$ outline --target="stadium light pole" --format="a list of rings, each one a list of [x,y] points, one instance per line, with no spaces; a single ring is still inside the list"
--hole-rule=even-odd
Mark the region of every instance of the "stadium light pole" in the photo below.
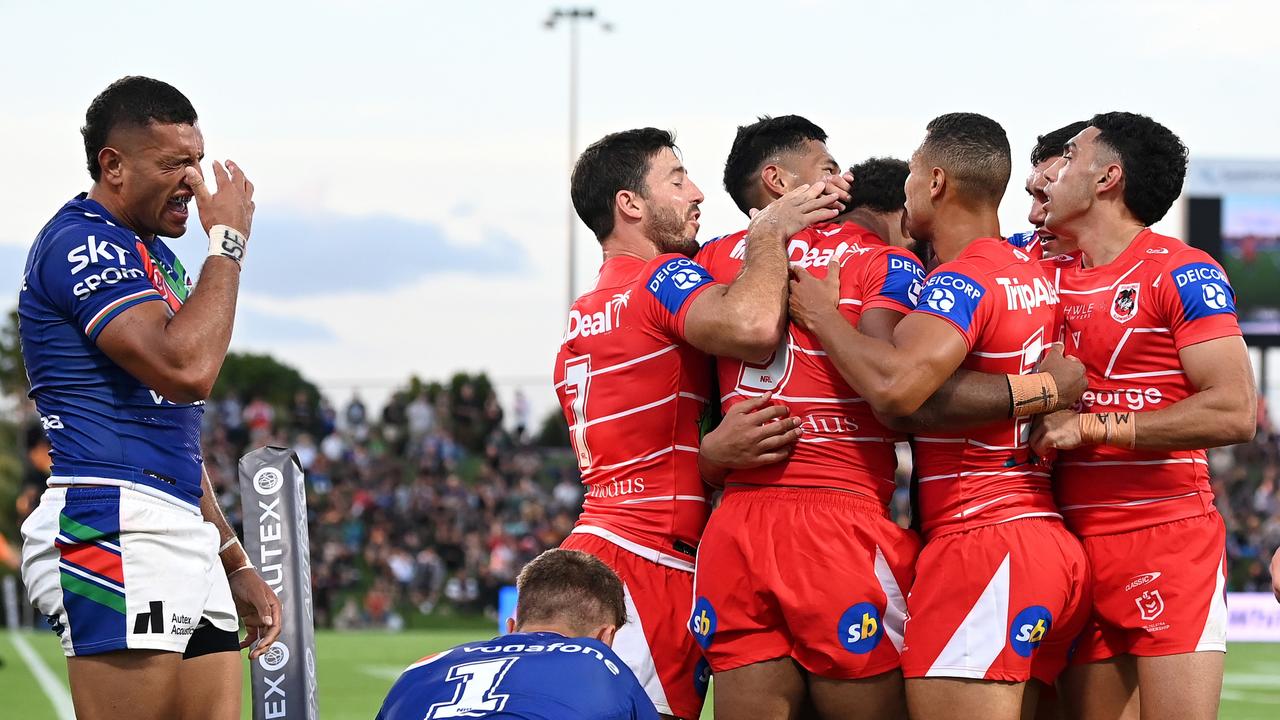
[[[569,89],[568,154],[570,171],[576,161],[578,98],[578,72],[579,40],[578,27],[579,21],[598,23],[604,32],[612,32],[613,24],[599,19],[594,8],[590,7],[554,8],[544,22],[546,29],[552,30],[563,20],[569,27]],[[577,218],[571,200],[568,205],[567,260],[567,291],[568,299],[566,310],[576,299],[576,238]]]

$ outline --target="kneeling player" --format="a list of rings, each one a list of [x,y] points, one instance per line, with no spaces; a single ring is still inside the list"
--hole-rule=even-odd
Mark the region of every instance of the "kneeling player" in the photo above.
[[[879,413],[898,417],[915,412],[959,368],[1007,374],[1014,396],[1007,418],[962,432],[917,433],[914,443],[920,520],[926,541],[916,565],[916,580],[910,594],[901,659],[912,718],[1019,718],[1036,700],[1031,678],[1051,684],[1065,664],[1069,645],[1085,621],[1086,566],[1080,543],[1062,525],[1044,469],[1035,464],[1027,443],[1029,422],[1017,416],[1057,405],[1052,386],[1042,374],[1030,375],[1055,335],[1057,298],[1039,266],[1000,238],[997,209],[1010,175],[1009,146],[1002,127],[983,116],[953,113],[931,121],[925,141],[913,155],[906,190],[909,234],[930,242],[942,263],[925,282],[919,307],[896,326],[890,343],[862,334],[840,316],[838,287],[798,272],[791,293],[792,318],[815,333],[840,373]]]
[[[1060,449],[1054,484],[1067,522],[1082,539],[1091,564],[1093,614],[1066,679],[1067,697],[1081,717],[1177,718],[1211,718],[1217,715],[1226,644],[1225,527],[1215,507],[1204,448],[1248,441],[1255,431],[1256,391],[1248,353],[1237,322],[1233,292],[1221,267],[1203,252],[1146,229],[1164,215],[1180,193],[1186,166],[1186,149],[1175,134],[1149,118],[1128,113],[1099,114],[1067,144],[1065,154],[1047,171],[1046,227],[1081,253],[1059,273],[1068,348],[1085,362],[1090,384],[1081,415],[1069,411],[1046,416],[1034,439],[1038,450]]]
[[[627,622],[621,581],[603,562],[583,552],[553,548],[533,560],[519,573],[516,617],[507,620],[508,634],[486,641],[466,643],[425,658],[410,666],[394,684],[377,716],[379,720],[430,720],[469,717],[496,717],[537,720],[657,720],[657,713],[633,673],[611,648],[617,630]]]

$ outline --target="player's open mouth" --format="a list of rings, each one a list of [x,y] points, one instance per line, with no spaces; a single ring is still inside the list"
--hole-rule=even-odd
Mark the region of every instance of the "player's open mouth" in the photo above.
[[[175,215],[179,216],[181,220],[186,220],[189,214],[188,207],[191,197],[189,196],[179,196],[175,195],[167,201],[165,207],[167,211]]]

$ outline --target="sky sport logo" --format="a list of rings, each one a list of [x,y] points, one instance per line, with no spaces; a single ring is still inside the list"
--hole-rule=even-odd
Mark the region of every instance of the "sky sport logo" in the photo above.
[[[865,654],[873,651],[883,636],[881,613],[872,603],[862,602],[849,607],[841,616],[838,627],[839,639],[846,650],[856,654]]]
[[[267,495],[271,495],[277,493],[283,485],[283,476],[281,472],[275,468],[269,467],[261,469],[254,475],[253,482],[255,488],[260,494]]]

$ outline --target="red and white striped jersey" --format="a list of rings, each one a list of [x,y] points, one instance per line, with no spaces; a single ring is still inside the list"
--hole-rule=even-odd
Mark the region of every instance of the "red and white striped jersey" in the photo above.
[[[963,337],[970,350],[961,367],[980,372],[1002,374],[1031,374],[1055,336],[1059,321],[1057,294],[1040,265],[1002,239],[984,238],[973,241],[956,259],[938,267],[926,280],[917,311],[946,319]],[[1009,419],[949,434],[917,434],[912,441],[922,532],[928,537],[1029,517],[1060,517],[1053,500],[1048,469],[1037,463],[1029,448],[1030,419]]]
[[[647,262],[631,256],[616,256],[605,260],[594,288],[579,297],[570,310],[568,326],[554,369],[555,388],[570,429],[571,440],[588,493],[575,532],[593,533],[654,560],[682,566],[690,562],[709,513],[707,490],[698,471],[699,420],[709,399],[712,360],[685,341],[684,322],[693,299],[714,284],[708,272],[684,255],[666,254]]]
[[[741,484],[832,488],[853,491],[886,505],[893,493],[897,434],[881,425],[865,400],[847,385],[813,334],[791,323],[778,349],[767,363],[758,365],[727,358],[717,358],[720,399],[724,411],[745,399],[774,391],[773,400],[787,404],[793,417],[802,419],[804,433],[789,460],[762,467],[732,472],[726,482]],[[884,307],[905,314],[915,307],[925,274],[919,263],[908,251],[888,246],[877,236],[854,223],[813,225],[789,240],[789,261],[825,278],[831,258],[842,253],[840,312],[855,326],[865,310]],[[729,282],[739,274],[745,254],[746,231],[708,242],[696,257],[717,281]]]
[[[1144,229],[1114,261],[1102,267],[1084,268],[1078,260],[1059,263],[1053,273],[1063,305],[1066,353],[1078,357],[1086,367],[1089,387],[1081,399],[1083,412],[1144,412],[1165,408],[1197,392],[1183,370],[1178,352],[1193,344],[1241,334],[1235,311],[1234,293],[1221,267],[1203,252],[1179,241]],[[1073,530],[1081,535],[1111,534],[1208,513],[1214,505],[1204,450],[1156,452],[1097,445],[1060,453],[1055,468],[1055,489],[1061,509]]]

